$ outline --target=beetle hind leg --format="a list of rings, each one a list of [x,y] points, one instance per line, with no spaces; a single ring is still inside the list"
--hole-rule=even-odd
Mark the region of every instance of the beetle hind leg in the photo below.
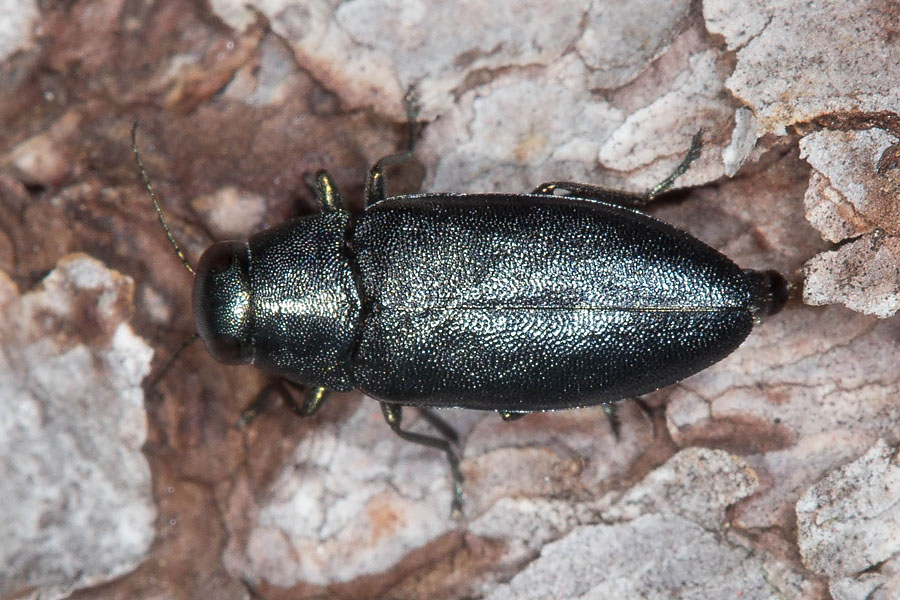
[[[430,436],[401,429],[402,415],[402,406],[381,402],[381,407],[385,420],[394,432],[403,440],[437,449],[444,452],[449,463],[453,481],[453,489],[454,495],[451,507],[451,514],[455,519],[462,515],[463,493],[463,478],[459,466],[459,460],[450,443],[447,439]],[[450,427],[431,412],[431,416],[443,422],[443,427]],[[431,423],[431,417],[424,417]],[[430,410],[422,414],[428,414]]]
[[[631,207],[640,207],[648,203],[648,198],[643,195],[630,193],[594,185],[572,182],[560,181],[544,182],[532,191],[531,194],[548,195],[558,195],[599,201]],[[567,192],[564,194],[556,194],[557,190]]]
[[[667,178],[653,187],[646,195],[647,201],[650,201],[668,190],[673,184],[676,179],[685,173],[693,162],[700,156],[702,148],[702,140],[703,130],[701,129],[696,133],[692,139],[690,148],[680,164],[676,168]]]
[[[408,135],[409,139],[407,150],[383,157],[375,163],[368,174],[365,186],[365,197],[366,207],[387,198],[384,168],[388,166],[400,164],[409,160],[413,157],[414,150],[420,130],[419,124],[417,120],[419,109],[418,97],[414,86],[410,86],[404,98],[409,131]]]
[[[667,178],[653,187],[645,194],[635,194],[589,184],[561,181],[553,181],[544,183],[533,190],[531,194],[550,195],[556,195],[557,190],[566,192],[563,196],[568,196],[600,201],[635,208],[642,207],[672,187],[676,179],[685,173],[693,162],[699,157],[702,149],[702,129],[693,136],[690,148],[681,162]]]

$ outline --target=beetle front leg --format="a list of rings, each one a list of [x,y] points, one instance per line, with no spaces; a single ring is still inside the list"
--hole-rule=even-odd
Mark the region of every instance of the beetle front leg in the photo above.
[[[192,345],[195,341],[199,339],[199,334],[194,333],[172,354],[153,378],[148,381],[147,386],[147,396],[150,397],[156,393],[156,387],[171,367],[186,349]]]
[[[315,174],[315,178],[312,184],[316,199],[323,212],[334,212],[343,209],[343,199],[330,174],[325,170],[320,170]]]
[[[243,411],[236,425],[239,429],[249,424],[261,414],[270,408],[272,395],[274,393],[278,394],[286,404],[298,417],[309,417],[316,413],[330,395],[330,391],[325,388],[317,386],[306,389],[303,393],[305,398],[302,403],[298,404],[294,396],[285,386],[289,385],[296,388],[300,387],[288,380],[284,379],[272,383],[261,391],[253,402]]]
[[[458,458],[447,440],[408,431],[400,428],[402,417],[402,406],[380,402],[384,418],[393,431],[401,438],[407,441],[434,448],[444,452],[449,463],[453,480],[454,496],[451,508],[451,515],[455,518],[461,516],[463,500],[463,478],[459,466]]]
[[[653,187],[645,194],[634,194],[593,185],[573,182],[557,181],[543,183],[532,191],[533,194],[554,195],[557,190],[564,190],[567,196],[596,200],[631,207],[642,207],[672,187],[676,179],[685,173],[689,167],[700,155],[702,148],[702,129],[693,136],[690,148],[681,162],[667,178]]]
[[[407,150],[386,156],[377,161],[368,173],[365,188],[365,201],[367,206],[383,200],[387,197],[384,171],[384,167],[404,163],[412,158],[419,131],[419,125],[417,119],[419,108],[418,100],[415,89],[412,85],[408,90],[404,98],[406,109],[409,131],[409,140]]]
[[[320,386],[316,386],[307,389],[304,393],[304,400],[302,405],[298,405],[292,395],[287,402],[296,415],[302,417],[309,417],[314,415],[324,403],[330,394],[330,390]]]

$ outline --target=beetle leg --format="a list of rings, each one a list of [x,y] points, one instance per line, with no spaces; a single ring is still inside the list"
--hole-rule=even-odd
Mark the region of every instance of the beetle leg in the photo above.
[[[523,417],[529,413],[523,412],[498,411],[498,413],[504,422],[509,422],[517,420]]]
[[[621,421],[619,413],[620,402],[601,405],[601,407],[609,421],[611,429],[616,439],[620,440],[621,425]],[[651,437],[655,437],[655,424],[653,420],[651,407],[639,396],[629,399],[637,405],[643,415],[647,420],[651,428]]]
[[[701,129],[693,136],[690,148],[680,164],[676,168],[667,178],[652,188],[646,195],[647,201],[651,201],[656,197],[668,190],[673,184],[676,179],[686,172],[691,164],[700,156],[702,148],[702,138],[703,130]]]
[[[656,432],[656,428],[653,416],[653,409],[640,397],[636,397],[632,399],[639,408],[644,417],[646,418],[650,425],[651,429],[651,437],[655,438]]]
[[[302,404],[298,404],[295,396],[288,391],[285,386],[290,386],[299,392],[302,387],[287,379],[282,379],[278,388],[279,392],[287,405],[298,416],[304,418],[314,415],[324,403],[330,394],[330,390],[320,386],[315,386],[307,387],[303,392],[303,400]]]
[[[324,403],[330,392],[325,388],[318,386],[307,389],[304,393],[304,399],[302,404],[298,404],[294,396],[285,386],[289,385],[296,388],[300,387],[288,380],[282,379],[271,384],[264,388],[255,399],[242,413],[236,425],[237,429],[247,425],[260,415],[271,407],[273,393],[278,394],[289,408],[297,415],[301,417],[308,417],[313,415]]]
[[[174,363],[189,346],[199,339],[199,334],[194,333],[174,352],[157,373],[147,384],[147,396],[152,397],[156,392],[156,387]]]
[[[343,209],[343,201],[342,196],[334,183],[330,174],[325,170],[320,170],[315,174],[315,178],[312,186],[314,190],[316,199],[320,206],[323,212],[334,212]]]
[[[532,191],[533,194],[554,195],[558,189],[566,192],[565,196],[590,199],[632,207],[642,207],[670,188],[676,179],[685,173],[689,167],[700,155],[702,147],[702,138],[703,130],[699,130],[693,137],[690,148],[682,161],[667,178],[653,187],[645,194],[634,194],[593,185],[573,182],[557,181],[547,182],[539,186]]]
[[[407,441],[442,450],[445,454],[449,463],[453,480],[454,496],[451,508],[452,517],[458,517],[462,514],[463,492],[463,478],[459,466],[458,458],[447,440],[404,430],[400,428],[402,417],[402,406],[380,402],[384,418],[393,431],[401,438]]]
[[[459,444],[459,436],[455,429],[442,418],[437,415],[436,412],[428,408],[420,407],[418,410],[424,419],[437,430],[438,430],[445,439],[454,444]]]
[[[645,195],[633,194],[599,186],[573,182],[554,181],[543,183],[532,191],[531,194],[550,195],[555,195],[556,190],[562,190],[566,192],[563,196],[581,198],[634,207],[639,207],[645,205],[649,199]]]
[[[283,396],[287,392],[280,388],[280,382],[274,382],[261,390],[249,406],[242,411],[241,415],[235,425],[236,428],[240,429],[248,425],[261,414],[269,410],[272,403],[272,392],[276,391]]]
[[[419,131],[419,125],[417,119],[419,109],[418,98],[414,86],[410,86],[404,98],[406,109],[409,131],[408,150],[386,156],[377,161],[368,174],[365,186],[365,201],[367,206],[387,198],[384,167],[406,162],[412,158]]]
[[[614,436],[618,442],[620,440],[621,422],[619,414],[619,407],[618,403],[610,403],[608,404],[603,404],[601,407],[607,418]]]
[[[298,406],[292,395],[288,404],[297,415],[303,417],[309,417],[315,414],[327,399],[330,394],[330,390],[320,386],[315,386],[307,389],[304,394],[304,400],[302,404]]]

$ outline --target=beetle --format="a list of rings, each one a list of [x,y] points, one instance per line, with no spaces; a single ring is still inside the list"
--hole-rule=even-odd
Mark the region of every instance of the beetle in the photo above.
[[[411,158],[416,132],[415,108],[409,103],[410,149],[379,160],[367,173],[364,212],[354,218],[343,207],[341,195],[327,171],[318,171],[312,184],[321,211],[255,234],[246,241],[221,241],[208,246],[194,270],[169,230],[137,149],[136,124],[132,132],[132,148],[145,185],[169,241],[186,268],[194,274],[193,311],[198,335],[214,359],[231,364],[248,363],[306,387],[302,402],[282,394],[296,414],[309,417],[320,408],[330,392],[357,389],[380,402],[385,421],[402,439],[440,449],[447,455],[454,483],[453,513],[459,514],[464,496],[453,430],[427,408],[457,407],[498,412],[507,421],[528,413],[614,403],[668,386],[719,361],[734,350],[762,317],[778,312],[789,297],[786,281],[778,272],[743,270],[721,253],[688,234],[637,210],[667,189],[700,154],[700,132],[687,155],[672,175],[644,196],[573,182],[547,182],[528,194],[426,194],[387,196],[384,167]],[[402,406],[418,407],[443,438],[401,429]],[[263,406],[257,401],[242,414],[242,424],[252,419]]]

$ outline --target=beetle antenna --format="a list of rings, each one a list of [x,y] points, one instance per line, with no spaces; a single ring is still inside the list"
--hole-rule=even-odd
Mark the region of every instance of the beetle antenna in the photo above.
[[[160,222],[165,232],[166,236],[178,257],[187,271],[194,275],[195,271],[186,258],[178,243],[176,241],[168,226],[156,195],[139,153],[137,146],[136,138],[138,127],[138,122],[135,122],[131,131],[132,148],[140,173],[146,189],[152,201]]]

